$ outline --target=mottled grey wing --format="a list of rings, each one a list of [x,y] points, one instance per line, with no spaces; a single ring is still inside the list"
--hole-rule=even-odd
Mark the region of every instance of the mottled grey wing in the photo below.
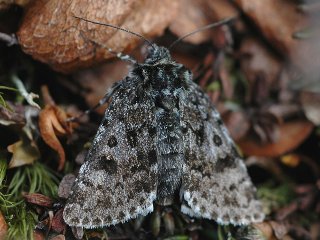
[[[242,160],[239,156],[235,148],[234,144],[221,120],[219,113],[216,111],[208,98],[195,83],[191,83],[190,87],[184,97],[185,99],[180,103],[181,117],[181,123],[183,128],[184,134],[186,165],[182,181],[181,193],[183,200],[181,211],[191,216],[213,219],[222,224],[226,224],[231,223],[236,225],[247,224],[254,222],[262,221],[264,217],[261,205],[255,196],[255,188],[252,183]]]
[[[112,101],[99,128],[89,152],[76,180],[66,204],[63,215],[66,223],[71,226],[90,228],[113,225],[136,217],[139,215],[146,215],[153,210],[153,202],[156,198],[156,177],[157,167],[156,154],[154,144],[154,137],[155,133],[152,112],[153,104],[144,93],[137,93],[135,87],[121,87],[112,95]]]

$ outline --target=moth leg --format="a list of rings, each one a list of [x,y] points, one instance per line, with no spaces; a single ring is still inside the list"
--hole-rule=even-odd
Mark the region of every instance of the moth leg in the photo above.
[[[95,110],[109,101],[110,98],[118,88],[122,85],[122,81],[118,81],[110,88],[102,99],[100,99],[98,103],[93,107],[89,109],[88,109],[78,116],[69,118],[68,117],[67,122],[70,122],[75,121],[80,118],[84,116],[85,115],[87,115]]]

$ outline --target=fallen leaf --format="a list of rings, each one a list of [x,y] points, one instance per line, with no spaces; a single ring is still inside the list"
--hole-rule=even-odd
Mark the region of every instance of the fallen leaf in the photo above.
[[[225,123],[230,133],[230,134],[235,141],[237,141],[245,137],[248,131],[249,131],[250,125],[247,117],[243,111],[229,111],[223,114],[223,116],[224,123]]]
[[[184,0],[183,3],[179,5],[178,14],[177,18],[171,23],[169,28],[171,32],[175,34],[179,37],[183,36],[201,27],[213,22],[206,17],[202,8],[201,10],[202,1],[196,0],[197,1],[191,0]],[[206,41],[210,39],[210,31],[202,31],[192,35],[183,40],[196,44]]]
[[[310,232],[312,240],[315,240],[320,239],[320,223],[319,221],[317,222],[312,224],[310,228]]]
[[[99,0],[92,2],[80,0],[43,0],[32,2],[26,12],[17,35],[20,45],[25,52],[31,55],[36,59],[49,64],[58,71],[69,72],[101,62],[108,58],[115,57],[106,49],[110,48],[117,52],[131,49],[136,46],[140,39],[123,31],[119,31],[112,28],[96,24],[90,23],[74,18],[74,16],[85,18],[97,22],[110,24],[124,28],[136,33],[141,34],[148,38],[160,35],[175,16],[179,2],[179,0],[167,0],[161,1],[151,0],[147,1],[137,0],[123,0],[119,1],[111,0],[107,1],[103,0]]]
[[[7,149],[9,152],[13,154],[9,163],[9,164],[8,168],[12,168],[21,166],[33,164],[38,158],[39,160],[40,154],[37,145],[32,141],[26,138],[27,137],[22,137],[21,140],[20,140],[15,143],[8,146]]]
[[[34,240],[45,240],[45,237],[43,233],[38,230],[36,230],[33,232],[33,236]]]
[[[184,0],[182,4],[179,5],[178,14],[174,21],[169,26],[170,31],[179,37],[181,37],[198,29],[204,26],[223,19],[226,18],[234,17],[238,15],[238,10],[230,2],[222,0],[213,0],[209,1],[205,0]],[[201,31],[188,37],[183,40],[194,44],[198,44],[207,41],[212,37],[215,38],[217,34],[218,29],[210,29],[212,30]]]
[[[63,169],[64,164],[65,160],[65,153],[63,148],[58,138],[57,139],[57,134],[58,134],[62,135],[67,133],[66,132],[63,127],[60,123],[57,117],[56,113],[57,107],[55,106],[47,106],[40,112],[39,117],[39,128],[42,138],[46,143],[48,145],[57,152],[58,152],[59,158],[59,164],[58,169],[59,171]]]
[[[82,239],[83,235],[84,235],[84,231],[82,227],[71,227],[73,235],[78,239]]]
[[[0,240],[5,239],[8,229],[8,226],[2,213],[0,211],[0,239],[2,239]]]
[[[272,228],[269,223],[270,222],[264,222],[260,223],[254,223],[253,226],[255,228],[259,230],[260,230],[264,237],[268,240],[275,240]]]
[[[48,208],[52,207],[53,201],[51,198],[42,194],[36,193],[23,193],[23,196],[26,200],[29,203],[44,207],[48,207]]]
[[[244,139],[240,140],[238,143],[240,147],[244,154],[249,155],[261,156],[270,157],[277,157],[297,147],[308,137],[311,132],[313,128],[313,124],[307,121],[295,121],[293,122],[287,122],[279,125],[279,137],[277,141],[273,143],[259,144],[256,140],[250,139],[250,135]]]
[[[50,95],[48,90],[46,86],[42,86],[42,91],[46,105],[45,108],[40,111],[39,116],[39,128],[42,138],[46,143],[48,145],[58,153],[59,157],[59,163],[58,170],[60,171],[63,169],[65,161],[65,152],[57,136],[57,135],[61,136],[70,135],[73,128],[72,123],[67,121],[68,117],[67,113],[62,109],[56,105]]]
[[[64,231],[66,227],[66,223],[64,223],[63,216],[63,210],[65,209],[59,209],[54,215],[52,219],[51,228],[56,232],[60,233]]]
[[[301,29],[307,21],[307,16],[298,11],[297,10],[297,4],[293,1],[287,1],[269,0],[265,1],[247,0],[236,0],[235,2],[240,8],[253,22],[259,28],[261,32],[269,41],[269,43],[276,47],[284,56],[290,56],[293,61],[296,56],[295,55],[296,48],[301,47],[301,42],[293,38],[293,34]]]
[[[239,51],[240,59],[240,64],[241,68],[247,79],[249,83],[249,98],[252,99],[252,98],[257,100],[254,102],[262,101],[268,97],[273,85],[278,81],[281,70],[282,72],[283,64],[279,58],[268,49],[266,45],[264,45],[259,41],[252,37],[248,37],[243,40],[240,47]],[[256,86],[260,86],[262,87],[254,88]]]
[[[269,222],[273,229],[274,233],[278,240],[279,239],[283,239],[283,238],[288,232],[287,226],[283,223],[274,221],[271,221]]]
[[[65,240],[66,239],[64,235],[62,234],[58,234],[60,235],[55,236],[49,239],[52,240]]]

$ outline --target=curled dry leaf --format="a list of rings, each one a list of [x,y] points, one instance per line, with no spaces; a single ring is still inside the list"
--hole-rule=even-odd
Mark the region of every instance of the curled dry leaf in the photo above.
[[[26,165],[33,164],[40,156],[40,154],[37,146],[34,142],[30,140],[25,137],[22,137],[22,139],[13,144],[9,145],[7,148],[8,151],[13,154],[11,160],[10,160],[8,168],[12,168],[21,166]]]
[[[23,196],[26,200],[27,202],[40,206],[44,207],[48,207],[48,208],[52,207],[53,202],[51,198],[42,194],[36,193],[24,193]]]
[[[7,233],[8,227],[8,226],[2,213],[0,211],[0,239],[5,239]]]
[[[62,170],[64,165],[65,159],[65,153],[63,148],[58,138],[57,139],[57,135],[64,135],[68,133],[62,125],[60,120],[64,121],[68,120],[66,116],[63,120],[58,117],[62,115],[57,112],[62,111],[62,110],[56,106],[47,106],[40,112],[39,117],[39,127],[41,135],[44,141],[53,149],[57,152],[58,152],[59,158],[59,163],[58,170]]]
[[[63,210],[65,209],[59,209],[54,215],[52,219],[51,228],[56,232],[60,233],[64,231],[66,227],[66,224],[64,223],[63,216]]]
[[[70,72],[80,68],[89,66],[114,56],[106,49],[110,48],[117,52],[130,49],[134,47],[139,39],[125,32],[116,30],[112,28],[90,23],[74,18],[74,16],[85,18],[94,21],[115,25],[143,35],[149,37],[160,35],[175,16],[179,0],[166,0],[162,1],[152,0],[147,1],[139,0],[100,0],[92,1],[74,0],[52,0],[46,1],[42,0],[40,1],[34,1],[27,10],[17,35],[23,50],[27,53],[31,55],[36,59],[49,64],[57,70],[65,72]]]
[[[53,149],[58,153],[59,157],[59,164],[58,169],[59,171],[63,169],[65,161],[65,153],[63,148],[57,136],[61,136],[70,135],[72,132],[73,127],[71,123],[67,121],[68,117],[69,117],[65,111],[56,105],[49,94],[47,87],[43,87],[42,90],[46,104],[45,108],[40,111],[39,116],[39,129],[42,137],[45,142]]]
[[[255,140],[250,138],[249,136],[239,142],[238,143],[241,149],[246,155],[250,155],[270,157],[277,157],[297,147],[308,137],[311,132],[313,128],[313,124],[307,121],[296,121],[294,122],[287,122],[279,125],[279,137],[277,142],[272,143],[260,144]]]

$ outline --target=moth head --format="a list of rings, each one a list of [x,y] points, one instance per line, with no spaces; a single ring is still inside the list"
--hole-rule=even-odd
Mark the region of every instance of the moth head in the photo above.
[[[148,48],[148,53],[146,59],[145,58],[145,63],[150,64],[167,63],[168,61],[172,61],[170,53],[168,49],[164,47],[157,46],[156,44],[151,44],[153,45]]]

